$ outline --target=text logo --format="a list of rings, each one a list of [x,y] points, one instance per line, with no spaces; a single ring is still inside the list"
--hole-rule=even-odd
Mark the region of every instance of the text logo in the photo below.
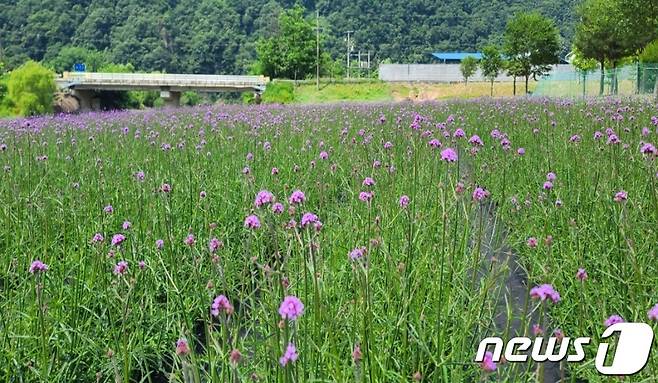
[[[573,352],[569,351],[571,342],[571,338],[565,337],[560,341],[554,337],[548,338],[544,348],[544,338],[539,337],[532,340],[526,337],[516,337],[509,340],[505,346],[502,338],[494,337],[488,337],[481,341],[475,358],[475,362],[483,362],[488,346],[493,346],[492,358],[493,362],[499,362],[504,351],[505,360],[509,362],[526,362],[530,356],[534,362],[558,362],[565,359],[569,362],[582,362],[585,358],[584,346],[590,343],[590,337],[583,337],[575,338],[572,345]],[[610,338],[615,333],[619,334],[611,365],[605,365],[608,357],[609,343],[600,343],[596,354],[595,365],[598,372],[605,375],[631,375],[640,371],[646,366],[649,356],[654,334],[652,329],[647,323],[617,323],[607,328],[602,335],[602,339]],[[530,355],[526,353],[532,348]]]

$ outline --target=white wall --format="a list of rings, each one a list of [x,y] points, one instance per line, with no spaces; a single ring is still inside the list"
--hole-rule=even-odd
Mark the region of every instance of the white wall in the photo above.
[[[381,64],[379,67],[379,79],[388,82],[463,82],[463,77],[461,73],[459,64]],[[561,64],[559,65],[554,65],[552,72],[569,72],[575,70],[570,64]],[[482,75],[480,70],[478,69],[477,73],[468,80],[470,81],[486,81]],[[495,81],[513,81],[512,77],[501,75]]]

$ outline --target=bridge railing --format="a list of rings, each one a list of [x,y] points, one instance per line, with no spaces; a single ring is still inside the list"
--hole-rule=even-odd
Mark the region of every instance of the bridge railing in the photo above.
[[[164,74],[122,73],[74,72],[64,72],[62,76],[62,80],[81,83],[82,84],[151,84],[164,86],[171,85],[203,85],[210,86],[233,85],[256,86],[265,84],[269,82],[269,78],[262,76],[232,75],[209,75],[187,74]]]

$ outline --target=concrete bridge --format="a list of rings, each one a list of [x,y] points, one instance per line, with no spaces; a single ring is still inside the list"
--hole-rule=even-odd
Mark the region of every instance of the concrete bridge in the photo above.
[[[212,92],[223,92],[227,91],[238,92],[252,91],[259,95],[264,91],[269,78],[262,76],[171,74],[114,73],[72,72],[64,72],[61,77],[56,78],[56,83],[60,89],[70,89],[73,96],[77,98],[82,110],[89,110],[100,109],[100,100],[94,97],[94,91],[123,91],[134,90],[159,91],[167,106],[179,106],[181,93],[185,91]]]

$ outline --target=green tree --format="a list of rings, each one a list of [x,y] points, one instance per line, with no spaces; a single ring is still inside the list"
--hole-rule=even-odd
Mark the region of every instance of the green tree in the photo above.
[[[595,59],[585,57],[581,51],[576,47],[574,46],[572,50],[571,63],[576,69],[578,71],[587,73],[593,71],[597,68],[598,64]]]
[[[644,47],[642,51],[638,57],[640,62],[648,64],[658,64],[658,40],[655,40],[650,43]]]
[[[658,0],[615,0],[620,11],[622,18],[618,21],[623,24],[629,33],[628,39],[630,44],[634,46],[635,50],[640,50],[652,41],[658,37]]]
[[[644,72],[644,90],[647,90],[653,82],[653,92],[656,99],[658,99],[658,40],[654,40],[654,41],[645,46],[638,58],[641,63],[645,65]],[[647,67],[651,65],[651,69]]]
[[[482,71],[483,76],[490,81],[490,95],[493,96],[493,92],[494,82],[500,73],[503,68],[504,63],[500,53],[497,47],[493,45],[489,45],[484,47],[482,51],[483,55],[482,59],[480,62],[480,67]]]
[[[526,69],[521,61],[513,60],[504,61],[504,67],[508,76],[513,76],[513,95],[516,96],[517,81],[517,77],[522,77],[526,74]]]
[[[304,18],[304,8],[297,6],[282,13],[279,18],[279,33],[272,37],[259,40],[257,46],[258,62],[257,66],[262,74],[275,78],[287,78],[296,79],[303,78],[314,73],[316,61],[316,39],[313,23]]]
[[[79,63],[85,64],[86,70],[92,72],[99,71],[100,67],[106,64],[106,58],[104,53],[93,50],[80,47],[70,46],[66,46],[61,49],[56,56],[51,59],[47,60],[47,64],[57,73],[61,73],[65,71],[72,71],[74,64]]]
[[[612,66],[613,82],[612,80],[613,93],[616,93],[616,69],[619,62],[625,57],[636,53],[639,48],[633,40],[635,35],[632,26],[626,21],[619,2],[615,0],[586,0],[577,8],[577,13],[580,17],[580,22],[577,26],[574,41],[574,45],[582,54],[584,58],[594,59],[599,63],[601,72],[599,93],[602,95],[604,91],[605,71],[606,61]]]
[[[52,111],[54,93],[56,89],[55,78],[55,74],[50,70],[40,64],[33,61],[29,61],[10,73],[8,83],[8,96],[15,107],[18,114],[25,116],[40,114],[44,114]]]
[[[109,49],[112,40],[107,37],[111,35],[112,29],[116,26],[118,21],[115,17],[115,12],[114,7],[108,7],[99,2],[92,2],[87,11],[84,20],[77,26],[73,41],[77,45],[101,51]]]
[[[136,71],[134,67],[131,63],[123,64],[111,63],[107,63],[102,66],[99,69],[100,72],[109,73],[132,73]]]
[[[477,70],[478,63],[476,58],[472,56],[467,56],[460,62],[460,70],[465,81],[466,86],[468,82],[468,78],[473,76]]]
[[[507,23],[504,35],[504,52],[510,61],[514,63],[514,67],[518,74],[525,78],[525,92],[528,93],[528,81],[531,76],[536,80],[538,76],[542,76],[550,71],[550,64],[558,63],[558,53],[560,49],[560,40],[558,31],[553,21],[536,12],[529,13],[519,13]]]

